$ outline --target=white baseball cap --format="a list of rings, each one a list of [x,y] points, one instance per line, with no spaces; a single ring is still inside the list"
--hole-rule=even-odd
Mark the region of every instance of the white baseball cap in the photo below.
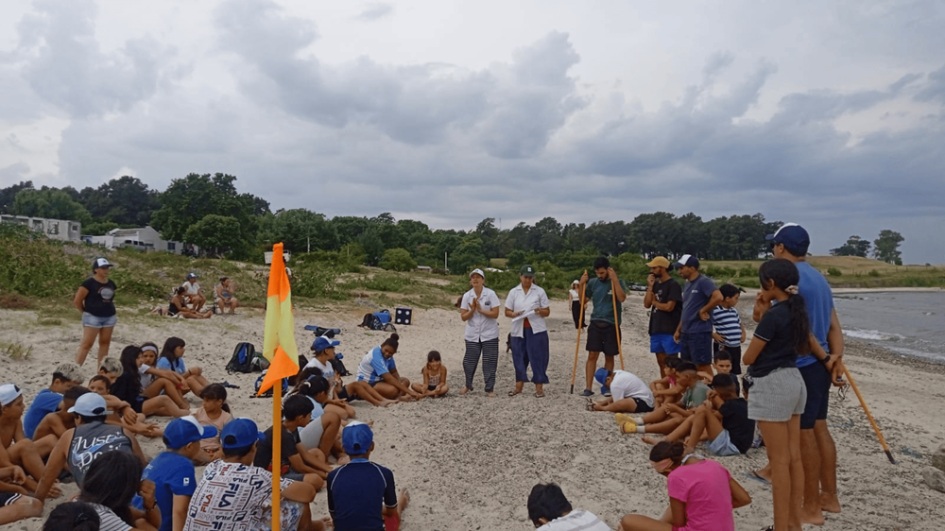
[[[0,385],[0,406],[6,406],[15,401],[18,397],[22,395],[22,390],[16,385],[12,383],[9,383]]]
[[[469,277],[471,278],[474,274],[478,274],[479,275],[484,279],[485,275],[482,269],[476,268],[470,272]]]
[[[105,258],[97,258],[93,263],[92,267],[93,271],[100,268],[109,268],[113,265]]]
[[[104,397],[93,392],[89,392],[77,398],[74,406],[68,409],[68,413],[75,413],[84,416],[93,417],[111,414],[107,409],[106,403]]]

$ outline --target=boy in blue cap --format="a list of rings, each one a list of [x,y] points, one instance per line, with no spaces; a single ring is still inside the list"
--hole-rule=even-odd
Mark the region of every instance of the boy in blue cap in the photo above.
[[[593,403],[591,407],[594,411],[600,411],[632,413],[645,413],[653,411],[655,403],[654,396],[648,385],[633,373],[621,370],[610,371],[605,368],[599,368],[595,373],[595,380],[604,388],[609,388],[611,392],[611,397],[607,397]]]
[[[224,457],[208,464],[191,498],[183,531],[194,531],[212,529],[216,531],[257,530],[271,529],[271,508],[273,477],[269,471],[252,465],[258,442],[266,437],[251,419],[238,418],[230,421],[221,431],[221,445]],[[309,505],[316,496],[315,475],[307,474],[301,482],[281,477],[281,492],[282,500],[280,509],[282,530],[321,531],[325,530],[324,521],[312,521]]]
[[[369,425],[353,420],[342,432],[342,443],[345,451],[351,458],[350,463],[337,468],[328,474],[328,504],[335,531],[360,531],[365,530],[388,531],[399,531],[401,515],[409,502],[409,494],[405,491],[397,498],[393,474],[391,470],[368,460],[374,448],[373,433]]]
[[[162,516],[160,531],[180,531],[184,526],[190,501],[197,485],[193,461],[202,451],[199,441],[217,436],[217,429],[212,426],[202,426],[193,415],[172,420],[164,430],[163,441],[167,449],[152,460],[144,470],[142,479],[151,480],[155,485],[155,499]],[[136,498],[135,502],[137,506],[140,500]]]

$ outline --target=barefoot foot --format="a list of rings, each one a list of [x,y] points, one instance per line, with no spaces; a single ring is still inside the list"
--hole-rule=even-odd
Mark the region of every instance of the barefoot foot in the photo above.
[[[824,511],[831,513],[841,513],[841,506],[837,497],[836,494],[829,494],[822,491],[820,499],[821,509]]]
[[[466,395],[470,390],[469,388],[465,387],[458,393],[461,395]]]
[[[643,442],[650,445],[654,445],[658,444],[661,440],[656,438],[646,436],[639,439]]]
[[[813,511],[810,511],[803,507],[802,506],[800,514],[800,519],[801,523],[806,524],[810,524],[818,526],[824,525],[825,519],[822,513],[819,508]]]

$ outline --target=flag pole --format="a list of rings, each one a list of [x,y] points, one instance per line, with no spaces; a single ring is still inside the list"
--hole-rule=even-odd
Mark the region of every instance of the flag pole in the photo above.
[[[272,508],[272,525],[271,527],[273,531],[280,531],[281,501],[281,437],[282,439],[281,405],[282,389],[281,382],[277,382],[273,387],[273,402],[272,463],[273,491]]]

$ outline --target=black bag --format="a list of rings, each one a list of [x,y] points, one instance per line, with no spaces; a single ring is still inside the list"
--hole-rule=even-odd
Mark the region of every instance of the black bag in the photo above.
[[[391,322],[389,310],[384,309],[377,312],[365,314],[359,327],[380,331],[388,331],[395,332],[396,328]]]
[[[336,374],[343,376],[347,376],[351,374],[346,368],[343,363],[337,356],[328,360],[332,366]]]
[[[230,360],[226,366],[226,370],[230,372],[249,373],[254,371],[254,361],[257,356],[254,345],[247,342],[239,342],[236,346]]]

